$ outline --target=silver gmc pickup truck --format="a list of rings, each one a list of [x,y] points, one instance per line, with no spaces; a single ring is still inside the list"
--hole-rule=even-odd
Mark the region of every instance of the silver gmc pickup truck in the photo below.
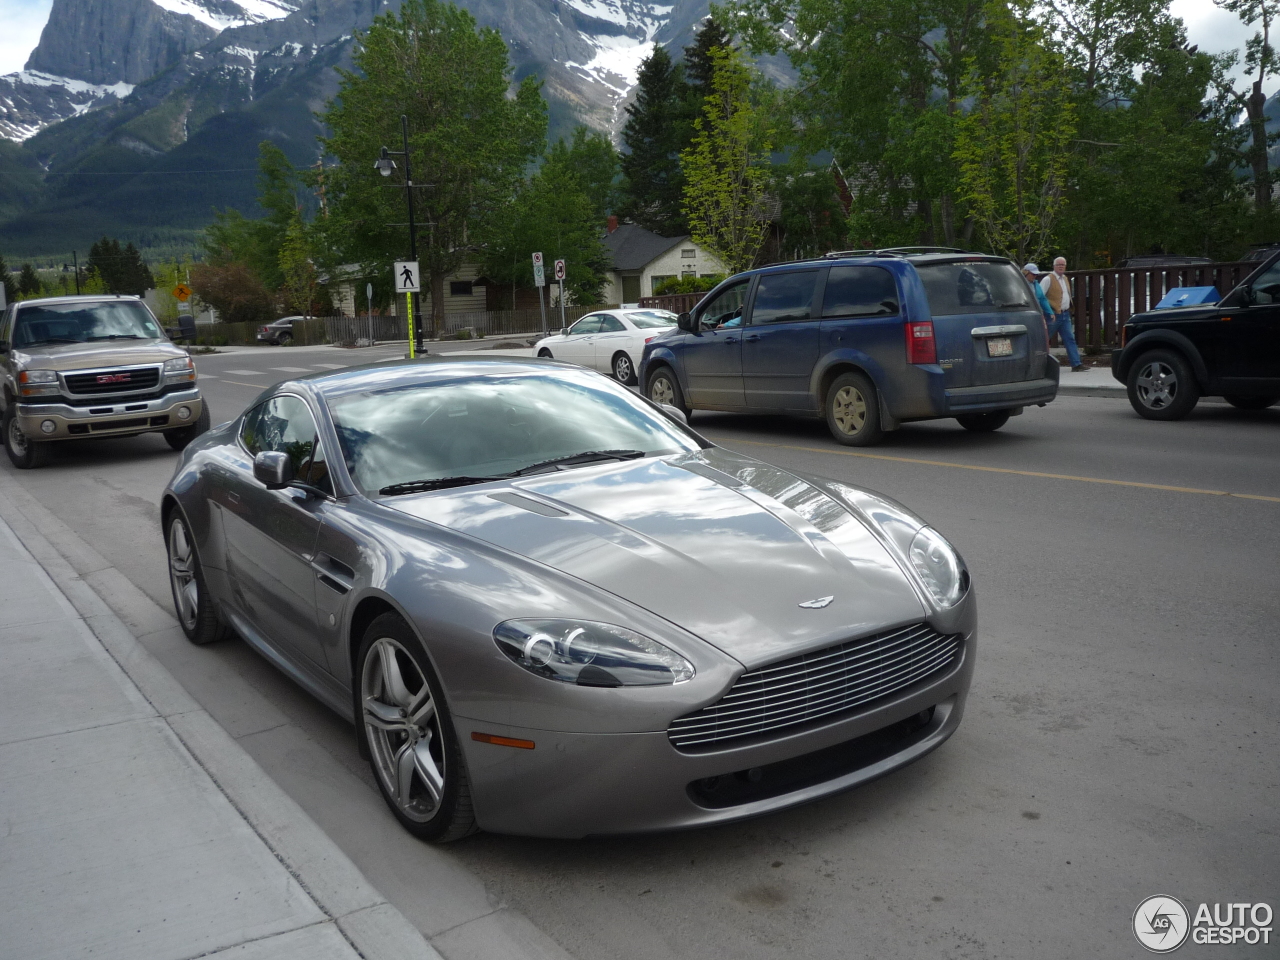
[[[43,464],[51,441],[130,435],[160,431],[172,448],[180,450],[209,427],[210,417],[197,388],[195,366],[186,352],[170,342],[145,304],[138,297],[103,295],[36,299],[14,303],[5,309],[0,325],[0,380],[3,390],[4,447],[15,466],[26,470]]]

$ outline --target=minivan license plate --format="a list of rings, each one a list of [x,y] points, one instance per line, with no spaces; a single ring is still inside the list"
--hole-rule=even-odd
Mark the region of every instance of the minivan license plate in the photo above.
[[[989,357],[1004,357],[1011,356],[1013,352],[1012,345],[1012,340],[1009,338],[991,338],[986,340]]]

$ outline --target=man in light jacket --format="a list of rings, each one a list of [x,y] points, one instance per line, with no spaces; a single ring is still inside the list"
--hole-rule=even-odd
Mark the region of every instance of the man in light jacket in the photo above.
[[[1065,257],[1057,257],[1053,265],[1053,272],[1045,276],[1040,282],[1040,286],[1054,314],[1054,320],[1048,324],[1048,332],[1051,337],[1055,332],[1059,334],[1066,349],[1071,370],[1078,372],[1085,370],[1076,344],[1070,312],[1071,300],[1069,285],[1065,277],[1066,265]]]

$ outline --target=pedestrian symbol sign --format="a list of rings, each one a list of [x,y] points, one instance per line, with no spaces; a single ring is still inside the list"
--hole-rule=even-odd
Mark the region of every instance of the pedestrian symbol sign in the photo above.
[[[405,262],[395,262],[393,274],[397,293],[420,293],[420,284],[419,263],[415,260]]]
[[[172,293],[175,298],[184,303],[191,297],[193,292],[191,288],[185,284],[180,283],[173,288]]]

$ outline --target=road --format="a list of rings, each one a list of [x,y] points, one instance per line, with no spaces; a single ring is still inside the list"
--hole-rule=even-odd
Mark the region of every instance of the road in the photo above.
[[[674,960],[678,958],[1056,958],[1145,956],[1128,927],[1136,905],[1149,894],[1172,894],[1187,902],[1267,901],[1280,910],[1280,852],[1276,814],[1280,751],[1278,539],[1280,535],[1280,408],[1252,414],[1204,403],[1188,421],[1165,424],[1140,421],[1121,398],[1063,397],[989,435],[969,435],[950,422],[906,426],[873,450],[838,448],[818,422],[697,413],[693,425],[717,442],[790,469],[819,473],[884,491],[932,521],[966,555],[980,599],[979,661],[965,720],[954,738],[925,760],[862,789],[767,819],[691,833],[568,843],[481,835],[440,850],[410,841],[387,813],[354,746],[350,727],[310,700],[237,640],[205,650],[174,645],[152,651],[339,844],[382,892],[429,935],[447,927],[458,891],[478,889],[517,908],[580,960]],[[156,503],[176,458],[159,436],[68,445],[40,472],[4,470],[166,609],[170,604]],[[232,417],[268,385],[292,373],[399,355],[401,349],[265,348],[197,358],[215,421]],[[1182,947],[1182,957],[1276,957],[1272,947]]]

